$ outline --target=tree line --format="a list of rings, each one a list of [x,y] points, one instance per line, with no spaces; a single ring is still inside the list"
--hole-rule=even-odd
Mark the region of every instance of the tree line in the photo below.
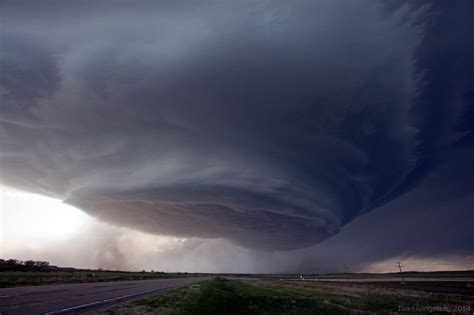
[[[45,261],[37,261],[29,260],[23,261],[15,259],[7,259],[9,260],[0,259],[0,271],[47,271],[49,267],[49,262]]]

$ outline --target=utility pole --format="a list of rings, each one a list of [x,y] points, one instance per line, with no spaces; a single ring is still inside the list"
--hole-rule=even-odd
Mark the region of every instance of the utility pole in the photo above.
[[[349,272],[349,268],[346,263],[345,265],[344,263],[344,267],[346,275],[346,281],[349,281],[348,276]]]
[[[402,283],[405,283],[403,274],[402,267],[404,267],[403,264],[402,266],[400,261],[397,261],[397,265],[398,265],[402,280]]]

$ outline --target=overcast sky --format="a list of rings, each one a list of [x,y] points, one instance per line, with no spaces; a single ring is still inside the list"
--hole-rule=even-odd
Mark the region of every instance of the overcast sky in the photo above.
[[[116,241],[125,233],[161,243],[159,254],[152,247],[139,255],[144,261],[132,264],[139,267],[157,254],[162,265],[209,271],[309,271],[317,263],[327,267],[345,264],[367,266],[395,259],[466,262],[474,256],[474,58],[474,3],[470,1],[296,1],[1,1],[0,6],[0,94],[0,177],[2,186],[59,199],[95,218],[94,228],[82,229],[82,240],[101,239],[93,248],[100,253],[116,243],[116,262],[133,254],[133,248]],[[54,257],[66,244],[42,247],[43,257]],[[222,257],[211,262],[204,260],[210,256]],[[21,246],[9,254],[22,254]],[[124,262],[115,268],[132,268]],[[4,245],[15,241],[4,237]],[[77,265],[85,264],[78,255]]]

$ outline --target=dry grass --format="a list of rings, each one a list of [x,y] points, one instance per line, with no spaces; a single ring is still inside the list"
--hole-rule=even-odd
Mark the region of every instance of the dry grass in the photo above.
[[[84,314],[99,315],[97,314],[131,315],[135,314],[144,315],[167,315],[172,313],[186,302],[192,296],[199,291],[201,284],[200,283],[184,287],[183,287],[169,291],[163,294],[147,298],[132,302],[121,303],[113,306],[93,311],[87,312]]]
[[[401,304],[403,306],[409,305],[444,306],[451,310],[456,309],[461,306],[474,311],[474,297],[469,295],[455,294],[443,294],[405,288],[393,288],[370,284],[361,284],[337,283],[310,281],[289,281],[267,280],[251,280],[250,283],[259,287],[272,288],[276,290],[293,292],[308,296],[332,305],[338,306],[353,313],[359,311],[384,313],[396,312]]]
[[[165,294],[118,306],[99,312],[101,314],[275,314],[397,314],[401,307],[444,307],[459,314],[471,314],[474,309],[474,296],[459,294],[443,294],[405,288],[393,288],[365,283],[352,284],[348,283],[337,283],[310,281],[288,281],[241,278],[237,280],[216,278],[210,281],[170,291]],[[459,312],[459,307],[464,308],[465,312]]]

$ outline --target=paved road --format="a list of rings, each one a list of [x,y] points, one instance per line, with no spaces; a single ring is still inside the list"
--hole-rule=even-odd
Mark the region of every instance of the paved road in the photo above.
[[[135,298],[148,295],[158,294],[172,288],[182,286],[201,281],[207,278],[181,278],[177,279],[164,279],[133,281],[124,281],[89,283],[34,286],[9,288],[0,289],[0,315],[17,314],[51,314],[76,313],[81,310],[93,308],[115,303],[122,300]]]

